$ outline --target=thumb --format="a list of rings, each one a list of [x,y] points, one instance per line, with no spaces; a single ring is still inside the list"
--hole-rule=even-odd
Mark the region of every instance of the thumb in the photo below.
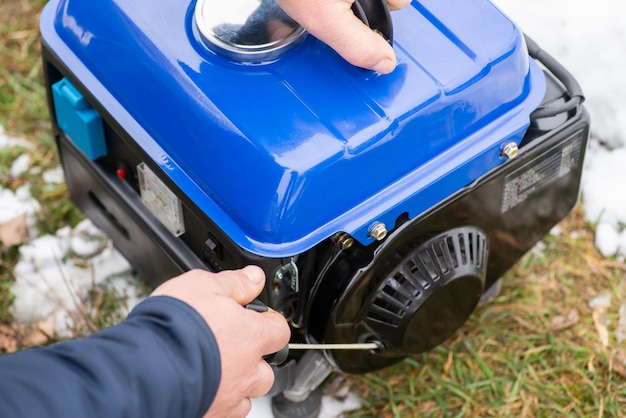
[[[235,300],[239,304],[244,305],[255,299],[261,292],[265,284],[265,275],[263,271],[260,267],[251,265],[239,270],[225,271],[218,273],[220,290],[219,293]]]
[[[352,1],[340,0],[309,0],[305,2],[301,0],[278,0],[283,10],[313,35],[328,45],[351,64],[385,74],[393,71],[397,62],[392,48],[383,37],[375,33],[358,19],[351,10]]]
[[[399,10],[410,4],[411,0],[387,0],[387,4],[388,4],[390,10]]]

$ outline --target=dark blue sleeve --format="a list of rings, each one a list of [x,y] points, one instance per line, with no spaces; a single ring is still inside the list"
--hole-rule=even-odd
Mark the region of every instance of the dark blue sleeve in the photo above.
[[[190,306],[176,299],[162,296],[147,298],[135,308],[124,322],[85,338],[56,344],[48,347],[28,350],[0,357],[0,417],[27,418],[46,417],[83,418],[87,417],[172,418],[200,417],[207,411],[215,396],[219,384],[221,371],[219,352],[215,338],[202,317]]]

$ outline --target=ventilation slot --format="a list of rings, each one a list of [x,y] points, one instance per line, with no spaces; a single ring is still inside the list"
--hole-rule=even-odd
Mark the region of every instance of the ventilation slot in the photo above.
[[[461,266],[472,265],[482,268],[487,254],[487,243],[485,235],[475,229],[465,228],[460,228],[439,236],[417,248],[413,249],[381,283],[367,307],[366,316],[369,320],[394,327],[398,327],[407,313],[412,314],[425,296],[438,286],[438,282],[451,275],[455,274]],[[397,259],[397,254],[390,256]]]

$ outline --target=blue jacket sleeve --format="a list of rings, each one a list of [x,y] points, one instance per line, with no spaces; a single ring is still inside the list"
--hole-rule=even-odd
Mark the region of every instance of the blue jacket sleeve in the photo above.
[[[0,357],[0,417],[28,418],[47,417],[82,418],[86,417],[171,418],[201,417],[208,409],[214,398],[219,384],[221,371],[219,352],[215,338],[204,320],[191,306],[173,298],[161,296],[148,298],[139,304],[123,323],[81,339],[64,342],[43,348],[31,349]]]

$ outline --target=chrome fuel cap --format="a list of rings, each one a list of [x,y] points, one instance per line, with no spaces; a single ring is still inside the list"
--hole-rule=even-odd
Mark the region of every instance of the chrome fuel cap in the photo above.
[[[275,59],[298,44],[306,36],[306,31],[285,13],[274,0],[230,0],[225,3],[223,0],[198,0],[194,13],[194,18],[201,37],[207,47],[229,58],[244,61],[262,61]]]

